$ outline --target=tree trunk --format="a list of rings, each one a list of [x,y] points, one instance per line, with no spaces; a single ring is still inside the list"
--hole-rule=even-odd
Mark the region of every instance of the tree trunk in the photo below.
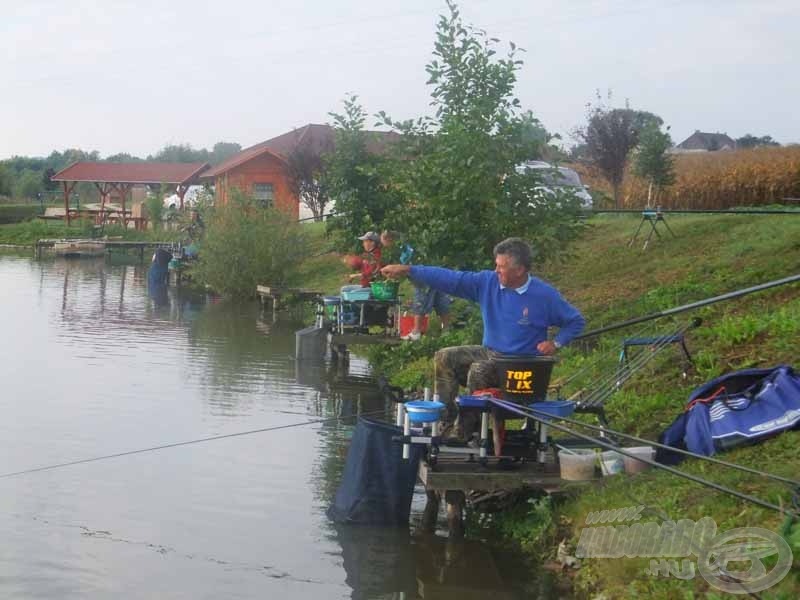
[[[614,204],[616,210],[621,208],[621,192],[622,184],[616,182],[612,184],[613,188]]]

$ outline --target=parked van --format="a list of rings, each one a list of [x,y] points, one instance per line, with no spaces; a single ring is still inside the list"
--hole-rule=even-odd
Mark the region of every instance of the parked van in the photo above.
[[[558,190],[569,190],[580,200],[583,209],[592,209],[592,198],[587,187],[583,185],[577,172],[567,167],[558,167],[543,161],[529,161],[516,167],[517,173],[524,173],[528,170],[536,170],[542,183],[536,188],[547,194],[553,194]]]

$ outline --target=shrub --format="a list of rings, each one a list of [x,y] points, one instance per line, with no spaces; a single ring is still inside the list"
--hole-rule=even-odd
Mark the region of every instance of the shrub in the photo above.
[[[197,263],[191,267],[191,277],[220,293],[238,298],[251,298],[258,284],[284,285],[290,282],[296,269],[307,253],[308,245],[300,226],[289,216],[277,210],[259,208],[252,198],[234,190],[228,204],[208,211],[205,232],[199,244],[200,254]]]

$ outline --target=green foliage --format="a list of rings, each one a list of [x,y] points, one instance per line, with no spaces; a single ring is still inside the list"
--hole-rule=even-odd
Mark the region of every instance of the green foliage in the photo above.
[[[330,197],[335,199],[335,210],[338,215],[327,222],[329,232],[337,234],[340,248],[356,247],[356,238],[368,230],[379,230],[386,219],[387,210],[397,202],[394,194],[389,190],[379,174],[379,167],[384,163],[385,159],[367,150],[368,139],[376,134],[364,130],[365,112],[358,102],[357,96],[352,95],[344,100],[344,114],[330,113],[334,120],[335,140],[335,151],[326,156],[320,184]]]
[[[780,144],[769,135],[759,136],[755,136],[751,134],[747,134],[735,140],[738,148],[742,149],[766,146],[780,146]]]
[[[656,123],[651,123],[642,130],[639,136],[639,142],[634,160],[634,172],[658,189],[664,188],[673,184],[675,180],[674,157],[668,152],[672,145],[671,137],[668,132],[669,128],[664,133]]]
[[[624,108],[613,108],[605,105],[598,92],[596,103],[587,105],[587,125],[576,130],[575,134],[581,144],[581,151],[590,165],[598,170],[613,187],[615,208],[621,208],[621,190],[629,155],[639,143],[641,132],[647,129],[659,129],[663,123],[662,119],[649,112],[632,110],[628,105]]]
[[[5,196],[11,196],[12,192],[13,184],[13,180],[12,175],[10,170],[7,166],[0,162],[0,197]]]
[[[210,286],[218,292],[237,298],[252,298],[258,284],[282,285],[289,282],[294,271],[307,254],[306,237],[300,225],[279,210],[259,208],[253,199],[237,191],[232,191],[230,200],[225,206],[217,207],[207,215],[205,233],[200,245],[199,259],[191,269],[191,274],[194,279]]]
[[[17,175],[14,183],[13,192],[13,196],[20,199],[24,198],[31,199],[36,198],[37,194],[44,190],[41,173],[27,169]]]
[[[153,230],[160,230],[162,226],[162,221],[164,214],[164,200],[166,189],[163,183],[158,193],[149,193],[144,202],[148,220],[152,225]]]
[[[0,205],[0,224],[17,223],[31,219],[40,213],[40,206],[37,204],[11,204],[7,205]]]
[[[556,200],[537,191],[537,175],[531,171],[519,173],[514,168],[527,160],[542,156],[550,137],[531,113],[520,111],[520,102],[514,95],[517,73],[523,62],[517,58],[521,50],[511,43],[504,57],[498,54],[496,38],[489,38],[485,32],[463,25],[456,4],[449,2],[450,14],[439,19],[432,61],[427,66],[435,115],[404,122],[394,121],[383,112],[378,114],[382,124],[399,131],[403,137],[391,146],[392,156],[383,166],[383,178],[399,198],[387,215],[386,227],[407,232],[421,260],[463,268],[482,268],[492,264],[492,249],[497,242],[509,236],[523,236],[535,243],[540,261],[559,252],[581,227],[576,218],[580,205],[574,198],[566,197]]]

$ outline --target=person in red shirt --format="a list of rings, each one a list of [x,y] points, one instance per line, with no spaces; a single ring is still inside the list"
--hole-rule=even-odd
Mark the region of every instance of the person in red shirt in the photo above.
[[[360,278],[360,285],[363,287],[369,287],[370,283],[379,273],[382,266],[381,259],[381,254],[380,235],[374,231],[369,231],[358,238],[362,243],[364,251],[360,256],[358,261],[347,261],[353,268],[357,268],[361,271],[348,276],[351,281]]]

